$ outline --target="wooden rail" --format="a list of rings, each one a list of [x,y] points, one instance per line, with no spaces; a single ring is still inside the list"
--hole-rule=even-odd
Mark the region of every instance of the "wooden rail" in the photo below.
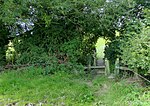
[[[128,71],[133,71],[133,70],[126,67],[116,67],[116,69],[118,69]]]
[[[89,67],[84,67],[84,69],[86,69],[90,71],[92,70],[90,69],[101,69],[99,70],[97,70],[96,73],[99,74],[103,74],[107,75],[107,73],[105,67],[106,66],[87,66]],[[104,70],[101,70],[102,68]]]
[[[108,60],[105,60],[105,66],[92,66],[90,65],[83,68],[86,69],[90,71],[92,69],[103,69],[105,70],[100,70],[96,73],[101,74],[110,75],[111,74],[110,71],[109,64]],[[38,64],[32,64],[18,65],[7,65],[4,67],[0,67],[0,71],[4,71],[6,69],[16,69],[21,68],[19,69],[31,66],[42,66],[44,67],[51,64],[40,63]],[[114,70],[115,74],[119,74],[119,71],[122,70],[129,71],[133,72],[136,76],[141,78],[150,83],[150,81],[139,74],[138,75],[137,69],[131,69],[127,67],[125,67],[119,66],[119,61],[117,61],[115,65],[116,67],[115,68],[115,72]]]
[[[105,66],[90,66],[88,67],[84,67],[84,69],[105,69]]]

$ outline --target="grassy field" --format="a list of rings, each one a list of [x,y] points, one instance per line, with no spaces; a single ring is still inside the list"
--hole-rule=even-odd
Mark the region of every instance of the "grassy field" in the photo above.
[[[20,71],[16,70],[1,72],[0,73],[0,106],[33,106],[28,104],[35,104],[35,106],[149,106],[150,102],[150,87],[146,88],[135,82],[136,83],[129,83],[133,81],[132,80],[126,79],[120,79],[122,80],[114,79],[109,79],[105,76],[99,75],[94,76],[89,74],[89,75],[83,73],[75,74],[66,73],[62,72],[58,72],[51,75],[43,75],[44,69],[40,68],[30,67]],[[104,55],[105,40],[101,38],[97,41],[96,47],[97,53],[97,58],[101,59],[105,56]],[[10,105],[13,104],[15,105]]]
[[[5,106],[9,104],[18,104],[15,106],[24,106],[30,103],[36,104],[36,106],[41,106],[40,104],[42,104],[42,106],[129,106],[149,106],[150,100],[149,101],[150,96],[150,92],[147,90],[142,90],[146,88],[143,88],[139,85],[135,83],[131,84],[127,83],[128,82],[124,80],[120,81],[116,81],[115,79],[109,79],[103,76],[95,76],[94,78],[89,75],[88,76],[83,74],[82,75],[78,75],[70,74],[62,72],[56,73],[52,75],[43,75],[43,70],[42,68],[38,68],[30,67],[30,68],[19,71],[15,70],[5,72],[1,72],[0,77],[0,106]]]

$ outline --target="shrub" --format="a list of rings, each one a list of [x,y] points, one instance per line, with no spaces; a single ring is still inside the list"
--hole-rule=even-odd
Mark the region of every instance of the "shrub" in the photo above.
[[[139,73],[143,74],[147,74],[149,69],[150,69],[150,35],[149,37],[150,33],[150,28],[145,28],[140,34],[136,34],[136,35],[130,38],[128,42],[124,43],[124,46],[123,44],[121,48],[122,50],[122,54],[121,58],[124,64],[125,64],[132,68],[137,68],[139,72]]]

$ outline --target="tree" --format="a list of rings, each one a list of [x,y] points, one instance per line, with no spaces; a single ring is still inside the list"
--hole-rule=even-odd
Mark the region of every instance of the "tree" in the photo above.
[[[7,1],[2,1],[0,7],[1,8],[0,19],[7,27],[9,31],[11,36],[15,37],[13,40],[16,51],[18,55],[18,62],[23,63],[45,62],[45,58],[41,59],[40,57],[47,56],[47,57],[51,56],[55,56],[58,60],[60,59],[65,60],[63,59],[67,57],[70,61],[74,60],[74,62],[82,62],[84,58],[91,54],[96,42],[99,37],[103,37],[108,40],[113,41],[116,37],[115,32],[116,30],[122,32],[127,28],[126,22],[133,16],[135,17],[135,14],[131,15],[131,14],[137,11],[131,11],[135,6],[134,1],[122,0],[118,0],[110,1],[106,2],[105,0],[82,0],[78,1],[74,0],[70,1],[71,0],[52,0],[54,1],[46,0],[43,1],[39,0],[30,1],[26,0],[9,0]],[[20,35],[17,38],[16,35]],[[119,24],[123,24],[120,26]]]
[[[149,17],[144,15],[146,14],[149,15],[143,11],[147,11],[148,9],[148,2],[144,1],[132,0],[134,1],[128,1],[130,8],[126,7],[127,10],[120,17],[117,24],[118,25],[120,26],[115,30],[118,32],[119,32],[119,36],[116,36],[112,39],[106,44],[105,53],[105,57],[108,58],[111,64],[110,66],[112,67],[111,70],[113,72],[116,59],[118,58],[122,59],[122,53],[125,47],[121,45],[126,45],[128,41],[130,41],[132,37],[133,40],[135,36],[136,38],[136,34],[140,34],[143,28],[143,24],[144,25],[148,26],[149,24]],[[127,53],[126,55],[128,55]]]
[[[134,29],[138,29],[137,30],[131,31],[125,31],[127,32],[123,35],[128,39],[126,41],[122,41],[122,42],[121,51],[122,49],[121,55],[122,53],[121,58],[124,64],[125,64],[134,69],[136,68],[140,74],[145,75],[149,73],[150,65],[150,42],[149,44],[150,40],[150,16],[149,14],[150,10],[148,7],[147,9],[147,4],[145,8],[143,8],[144,18],[137,20],[138,24],[132,24],[134,25]],[[132,27],[131,29],[133,29]]]
[[[140,74],[147,74],[147,73],[150,68],[150,42],[149,44],[150,38],[150,28],[144,28],[140,34],[136,34],[136,32],[134,37],[129,38],[128,42],[124,43],[123,47],[121,48],[122,50],[122,54],[121,58],[123,62],[123,63],[127,65],[133,69],[137,68]]]

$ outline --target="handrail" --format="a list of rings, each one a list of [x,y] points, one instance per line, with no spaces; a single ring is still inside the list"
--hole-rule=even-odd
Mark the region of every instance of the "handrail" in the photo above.
[[[141,78],[150,83],[150,80],[149,80],[136,72],[134,70],[127,67],[117,67],[115,68],[127,71],[131,71],[132,72]]]

